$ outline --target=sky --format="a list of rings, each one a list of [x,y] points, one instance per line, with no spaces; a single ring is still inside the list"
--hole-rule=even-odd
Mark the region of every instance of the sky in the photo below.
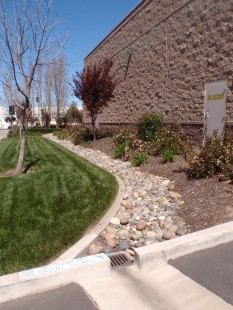
[[[67,59],[70,66],[69,69],[69,73],[70,79],[76,71],[81,71],[83,68],[84,59],[125,17],[142,1],[140,0],[61,0],[53,0],[53,14],[58,16],[61,20],[59,25],[57,27],[55,35],[63,35],[69,33],[69,38],[63,52]],[[80,102],[74,97],[73,99],[80,105]]]

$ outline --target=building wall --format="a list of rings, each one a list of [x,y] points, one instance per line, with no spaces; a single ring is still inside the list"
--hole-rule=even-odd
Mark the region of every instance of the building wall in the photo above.
[[[103,125],[112,124],[135,123],[139,116],[147,112],[155,112],[161,114],[167,122],[189,123],[189,127],[193,124],[202,124],[204,116],[204,90],[206,82],[228,78],[230,86],[233,75],[233,0],[227,0],[221,1],[217,0],[144,0],[85,58],[85,66],[96,63],[100,63],[103,59],[111,57],[114,62],[114,74],[119,83],[116,88],[115,97],[99,117],[99,123]],[[227,121],[233,121],[233,93],[229,89],[227,107]],[[84,123],[89,123],[90,121],[84,112]]]

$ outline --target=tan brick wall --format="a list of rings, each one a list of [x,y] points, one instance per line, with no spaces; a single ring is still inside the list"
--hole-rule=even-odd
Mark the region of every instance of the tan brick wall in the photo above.
[[[85,65],[97,63],[106,58],[112,57],[114,61],[114,71],[120,82],[117,87],[114,98],[100,116],[99,123],[106,124],[135,123],[139,117],[146,112],[155,112],[161,114],[166,121],[183,122],[202,122],[204,114],[204,88],[206,82],[226,78],[232,78],[233,62],[233,0],[227,0],[221,1],[217,0],[147,0],[141,2],[139,6],[108,35],[85,59]],[[227,107],[227,121],[233,121],[233,93],[229,92]],[[88,118],[84,117],[84,122],[88,123]],[[127,67],[130,53],[131,58]]]

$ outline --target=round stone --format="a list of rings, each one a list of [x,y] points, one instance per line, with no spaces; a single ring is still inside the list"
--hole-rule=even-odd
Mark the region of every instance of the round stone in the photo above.
[[[135,254],[135,252],[134,251],[130,249],[126,249],[126,252],[130,254],[132,256],[136,255]]]
[[[111,219],[110,222],[112,225],[116,225],[119,226],[120,224],[120,219],[116,217],[115,217]]]
[[[120,217],[120,224],[124,225],[128,224],[129,220],[129,216],[126,214],[122,214]]]
[[[138,222],[136,226],[136,230],[141,231],[145,229],[146,227],[146,223],[143,221],[139,221],[141,222]]]
[[[123,197],[123,201],[124,200],[128,199],[128,193],[125,193]]]
[[[176,232],[176,233],[178,236],[182,236],[185,235],[186,232],[185,231],[184,227],[179,227]]]
[[[173,224],[175,225],[170,225],[168,228],[168,230],[173,231],[175,234],[178,229],[178,225]]]
[[[103,251],[103,247],[101,246],[96,245],[98,246],[93,246],[89,248],[88,253],[89,255],[93,255],[101,253]]]
[[[162,236],[164,238],[162,239],[169,240],[174,236],[174,232],[169,230],[168,230],[164,232]]]
[[[135,241],[139,240],[141,236],[137,233],[132,233],[131,235],[130,233],[130,238]]]
[[[116,229],[115,228],[111,226],[107,226],[105,229],[106,233],[114,233],[115,234],[116,233]]]
[[[148,231],[146,234],[146,238],[155,238],[156,236],[156,232],[152,231]]]
[[[118,235],[119,239],[124,239],[124,240],[128,238],[129,236],[129,231],[127,230],[122,230],[118,232]]]
[[[125,250],[129,248],[129,242],[126,240],[119,240],[119,249],[120,251]]]
[[[115,248],[117,245],[117,240],[114,238],[107,238],[109,239],[105,239],[107,240],[105,241],[107,246],[110,247]]]
[[[114,233],[106,233],[104,236],[104,238],[105,240],[115,238],[116,236],[116,234]]]
[[[132,202],[128,202],[125,206],[126,210],[129,209],[133,209],[134,207],[134,203]]]

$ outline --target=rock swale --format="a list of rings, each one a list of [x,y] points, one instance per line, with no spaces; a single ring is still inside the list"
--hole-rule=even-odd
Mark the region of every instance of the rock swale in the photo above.
[[[175,185],[167,179],[149,174],[140,172],[138,168],[132,167],[131,163],[113,159],[102,152],[93,150],[79,146],[74,146],[70,141],[64,140],[60,140],[51,135],[47,135],[48,138],[62,145],[73,152],[100,167],[105,169],[114,174],[117,174],[124,182],[126,189],[121,205],[115,217],[110,220],[108,225],[100,235],[95,243],[91,245],[86,254],[92,254],[100,252],[108,253],[121,250],[131,250],[135,247],[140,247],[176,237],[181,236],[185,234],[185,223],[176,216],[176,210],[181,204],[181,195],[175,191]]]

